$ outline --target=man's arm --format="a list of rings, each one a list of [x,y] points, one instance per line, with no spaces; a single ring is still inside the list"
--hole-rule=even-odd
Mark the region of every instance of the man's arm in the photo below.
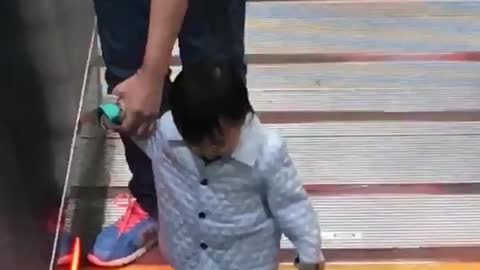
[[[148,75],[153,79],[162,79],[167,74],[172,50],[182,25],[184,16],[186,12],[188,4],[188,0],[151,0],[151,6],[148,37],[143,64],[141,71]]]
[[[143,64],[136,74],[119,84],[114,90],[114,94],[119,97],[119,101],[124,111],[124,117],[121,126],[116,130],[140,137],[145,137],[152,134],[155,128],[155,120],[159,113],[165,76],[167,75],[172,50],[182,25],[188,4],[188,0],[151,0],[151,4],[149,29]]]
[[[279,149],[274,152],[275,160],[271,163],[267,183],[267,199],[271,210],[282,231],[296,247],[300,260],[300,264],[312,265],[320,263],[324,261],[323,254],[321,250],[320,228],[319,227],[316,214],[303,187],[303,183],[297,179],[297,172],[287,151],[286,143],[282,142],[281,146],[275,147]]]

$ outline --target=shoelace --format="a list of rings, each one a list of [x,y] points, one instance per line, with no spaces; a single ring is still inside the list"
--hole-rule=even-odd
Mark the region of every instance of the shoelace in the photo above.
[[[117,228],[118,226],[119,231],[119,235],[128,231],[136,225],[140,223],[149,217],[148,213],[142,209],[140,205],[137,203],[136,199],[129,194],[118,194],[114,199],[114,203],[119,207],[126,207],[125,213],[116,223]]]

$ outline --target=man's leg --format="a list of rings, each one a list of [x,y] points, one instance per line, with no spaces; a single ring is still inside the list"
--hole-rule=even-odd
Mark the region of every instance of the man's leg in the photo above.
[[[125,149],[125,155],[127,163],[132,174],[132,178],[129,183],[129,189],[133,197],[136,198],[136,202],[152,217],[156,217],[157,213],[157,203],[152,166],[152,163],[149,157],[134,143],[132,139],[124,135],[120,135]],[[168,110],[168,96],[171,86],[169,75],[165,79],[161,108],[160,109],[160,114],[162,114]],[[110,94],[116,85],[124,80],[114,75],[107,71],[106,76],[106,80],[109,87],[107,92]]]
[[[244,37],[246,2],[245,0],[205,0],[203,1],[190,1],[189,5],[179,37],[180,54],[183,66],[187,66],[200,60],[212,58],[229,61],[245,76],[247,69],[244,61],[245,55]]]
[[[184,65],[212,56],[231,61],[238,66],[239,71],[245,73],[243,35],[244,37],[245,0],[206,0],[204,1],[190,1],[188,10],[180,37],[181,57]],[[94,264],[115,266],[130,262],[135,259],[145,251],[144,245],[137,243],[141,237],[142,232],[148,231],[154,223],[148,212],[152,215],[156,214],[156,200],[151,167],[143,157],[147,158],[128,138],[122,137],[125,144],[128,164],[134,175],[129,186],[139,204],[134,204],[123,218],[116,224],[109,227],[98,236],[93,252],[89,258]],[[107,81],[112,89],[118,82],[134,74],[142,63],[148,28],[149,0],[144,0],[94,0],[104,59],[107,66]],[[133,243],[138,250],[133,252],[131,248],[126,250]],[[131,230],[123,231],[118,228],[128,228],[135,223]]]
[[[128,136],[121,136],[125,149],[126,159],[133,176],[129,184],[130,191],[136,200],[131,200],[125,214],[114,224],[108,227],[99,234],[92,250],[88,257],[92,263],[102,266],[118,266],[130,263],[145,253],[157,240],[156,235],[151,233],[157,228],[156,220],[151,217],[157,215],[157,205],[151,161]],[[98,29],[102,46],[102,52],[107,69],[106,78],[110,91],[119,83],[131,76],[138,70],[142,64],[148,30],[150,0],[94,0],[96,15],[97,13]],[[170,87],[168,79],[165,83],[166,88]]]
[[[103,230],[97,237],[94,245],[88,256],[89,261],[94,264],[101,266],[121,266],[132,262],[140,257],[151,247],[158,241],[155,233],[157,229],[157,223],[155,217],[157,214],[157,202],[153,176],[152,163],[148,156],[127,136],[121,135],[121,138],[124,145],[127,164],[132,174],[132,178],[129,183],[129,188],[133,197],[129,202],[126,211],[118,221]],[[109,92],[116,84],[108,79],[113,76],[107,72],[107,83],[111,86]],[[168,80],[165,85],[170,85]]]

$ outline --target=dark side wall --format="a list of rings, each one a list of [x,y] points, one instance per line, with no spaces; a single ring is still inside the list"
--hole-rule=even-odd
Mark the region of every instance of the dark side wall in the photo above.
[[[91,36],[94,25],[94,15],[91,1],[85,0],[16,0],[14,1],[0,1],[1,14],[0,19],[0,103],[0,269],[48,269],[52,248],[52,239],[47,230],[47,219],[58,207],[64,183],[67,164]]]

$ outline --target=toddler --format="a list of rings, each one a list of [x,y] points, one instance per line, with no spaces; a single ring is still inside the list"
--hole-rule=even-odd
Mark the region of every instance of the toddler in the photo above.
[[[147,140],[134,140],[152,160],[158,202],[159,244],[161,251],[176,270],[277,270],[281,235],[286,235],[298,251],[299,269],[320,269],[324,259],[321,251],[320,232],[316,214],[302,185],[283,139],[275,132],[263,126],[249,102],[247,88],[241,76],[227,63],[212,62],[193,65],[181,72],[176,78],[169,96],[170,109],[158,120],[155,134]]]

